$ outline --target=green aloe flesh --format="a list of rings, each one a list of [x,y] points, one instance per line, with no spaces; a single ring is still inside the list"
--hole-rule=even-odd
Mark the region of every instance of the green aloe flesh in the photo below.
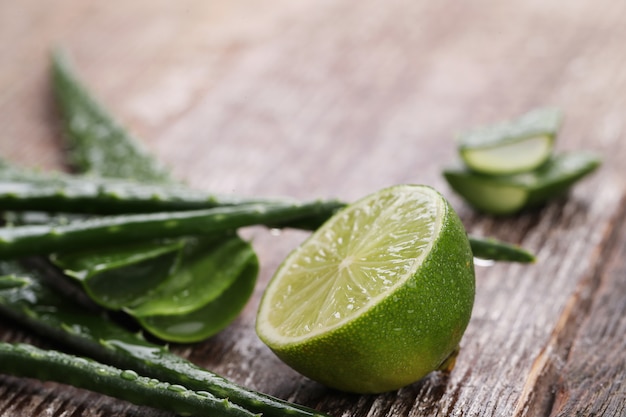
[[[77,250],[86,247],[94,248],[161,238],[214,235],[248,226],[261,225],[273,227],[292,221],[314,217],[329,210],[324,201],[317,202],[268,205],[253,204],[249,205],[220,207],[212,209],[174,212],[111,216],[71,222],[65,225],[31,225],[0,228],[0,258],[4,259],[29,255],[44,254]]]
[[[492,125],[475,129],[459,135],[458,140],[459,153],[464,161],[471,170],[485,174],[501,175],[527,171],[537,168],[548,160],[551,155],[554,141],[561,124],[562,116],[560,110],[553,108],[540,108],[527,113],[518,118]]]
[[[28,344],[13,344],[0,342],[0,369],[3,373],[23,377],[35,378],[45,381],[53,381],[78,386],[82,388],[108,395],[140,405],[145,405],[185,415],[215,415],[249,417],[257,415],[232,403],[227,399],[219,399],[204,391],[193,391],[181,385],[165,382],[139,375],[134,370],[123,370],[88,359],[52,350],[44,350]]]
[[[25,326],[38,333],[85,355],[118,368],[135,370],[138,374],[175,384],[181,385],[196,391],[207,391],[219,398],[227,398],[234,403],[255,413],[261,413],[265,416],[276,417],[288,416],[311,417],[315,416],[324,417],[323,413],[244,388],[216,374],[198,366],[169,351],[166,347],[146,341],[140,334],[130,331],[99,313],[87,310],[72,300],[60,295],[46,284],[44,279],[38,271],[25,269],[16,261],[0,261],[0,276],[20,277],[22,284],[6,289],[0,290],[0,314]]]
[[[594,171],[601,165],[600,157],[586,152],[570,152],[554,156],[545,164],[536,170],[528,172],[504,176],[495,176],[478,174],[463,168],[452,168],[444,171],[444,176],[453,190],[466,200],[470,204],[476,208],[487,213],[498,215],[514,214],[524,209],[538,206],[553,198],[566,193],[573,184]]]

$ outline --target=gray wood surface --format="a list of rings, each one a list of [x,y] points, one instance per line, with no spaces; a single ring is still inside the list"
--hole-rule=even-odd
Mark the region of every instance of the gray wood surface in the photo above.
[[[536,265],[501,264],[477,268],[477,300],[455,369],[448,375],[436,373],[400,391],[376,396],[345,395],[307,380],[280,363],[253,333],[255,313],[263,288],[284,256],[306,236],[298,231],[275,236],[260,228],[247,230],[263,265],[254,297],[233,326],[203,344],[173,347],[177,353],[244,385],[339,416],[626,416],[626,206],[625,201],[626,115],[626,3],[621,0],[527,1],[322,0],[214,1],[197,0],[53,1],[0,1],[0,156],[15,162],[47,169],[64,169],[60,127],[48,80],[49,48],[64,46],[97,96],[182,180],[199,189],[263,196],[287,195],[299,198],[337,197],[349,202],[393,183],[422,183],[434,186],[448,197],[461,216],[469,232],[519,243],[538,254]],[[557,199],[542,209],[507,218],[494,218],[473,212],[446,186],[440,171],[455,159],[454,134],[459,130],[511,117],[541,105],[556,105],[566,116],[556,150],[587,149],[601,154],[605,162],[599,171],[576,186],[566,198]],[[0,416],[163,416],[167,414],[66,386],[0,376]],[[3,319],[0,323],[0,340],[48,344]]]

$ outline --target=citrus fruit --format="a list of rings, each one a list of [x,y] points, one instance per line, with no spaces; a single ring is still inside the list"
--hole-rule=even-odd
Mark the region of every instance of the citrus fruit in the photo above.
[[[458,140],[459,154],[469,169],[485,174],[500,175],[509,174],[532,170],[540,166],[547,161],[551,154],[555,137],[561,122],[560,112],[551,108],[545,108],[532,111],[514,120],[504,122],[490,126],[473,130],[459,136]]]
[[[504,215],[516,213],[523,209],[539,205],[550,199],[563,194],[576,182],[596,169],[600,164],[600,160],[596,155],[585,152],[571,152],[553,156],[546,164],[533,171],[516,174],[497,176],[484,175],[473,172],[462,167],[444,170],[444,176],[452,188],[470,204],[477,209],[491,214]]]
[[[397,389],[416,381],[445,364],[447,359],[455,352],[471,316],[475,287],[472,252],[463,225],[447,201],[436,191],[428,186],[412,185],[399,185],[381,190],[346,207],[334,215],[286,258],[268,285],[259,306],[256,329],[260,338],[283,361],[307,377],[339,390],[360,393],[377,393]]]

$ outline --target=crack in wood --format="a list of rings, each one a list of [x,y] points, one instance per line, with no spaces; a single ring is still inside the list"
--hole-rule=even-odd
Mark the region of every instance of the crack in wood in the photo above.
[[[604,233],[604,237],[592,256],[594,267],[578,284],[574,292],[565,305],[547,342],[535,359],[528,373],[515,409],[511,416],[517,417],[528,416],[552,416],[557,408],[556,402],[559,385],[563,383],[560,371],[568,361],[571,348],[577,338],[581,324],[589,314],[596,294],[600,287],[608,265],[604,260],[610,259],[611,255],[619,247],[619,240],[623,233],[626,226],[626,195],[623,195],[611,220],[607,222]]]

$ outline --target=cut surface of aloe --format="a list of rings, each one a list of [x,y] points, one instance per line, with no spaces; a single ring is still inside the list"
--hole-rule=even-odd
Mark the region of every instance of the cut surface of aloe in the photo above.
[[[510,175],[496,176],[480,174],[465,168],[451,168],[444,171],[444,176],[453,190],[466,200],[469,204],[477,209],[487,213],[499,215],[513,214],[525,208],[537,206],[552,198],[564,194],[576,182],[596,169],[601,164],[598,156],[585,152],[571,152],[554,156],[545,164],[534,171]]]
[[[505,175],[533,170],[539,167],[549,159],[553,149],[554,140],[561,123],[561,115],[558,110],[551,108],[543,108],[528,113],[516,119],[473,130],[459,136],[459,153],[468,168],[476,172],[494,175]]]

